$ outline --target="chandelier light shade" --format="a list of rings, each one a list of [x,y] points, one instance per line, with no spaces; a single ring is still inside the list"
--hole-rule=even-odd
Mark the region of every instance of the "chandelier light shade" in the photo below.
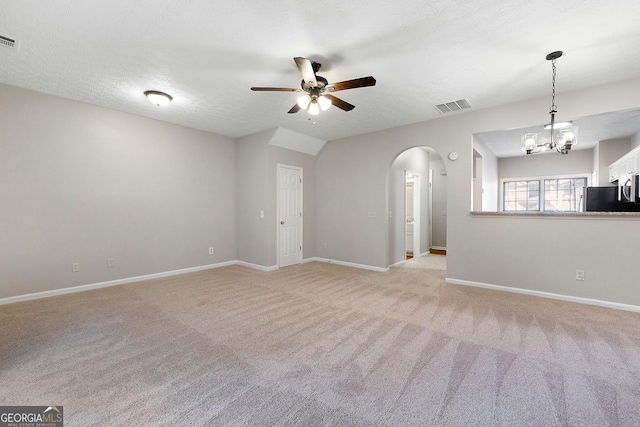
[[[558,151],[563,154],[567,154],[577,143],[577,134],[578,130],[576,126],[569,126],[561,129],[557,131],[555,141]]]
[[[149,101],[158,106],[163,106],[168,104],[173,99],[170,95],[159,91],[149,90],[144,92],[144,94],[149,100]]]
[[[540,151],[538,147],[537,141],[538,133],[530,133],[528,134],[522,135],[522,150],[529,154]]]
[[[523,135],[521,139],[522,149],[528,155],[548,150],[555,150],[561,154],[568,154],[571,149],[577,144],[577,138],[578,128],[569,121],[556,123],[555,118],[557,111],[557,107],[555,103],[556,60],[563,55],[563,51],[556,51],[548,54],[545,59],[552,62],[552,101],[549,113],[551,117],[550,123],[545,125],[544,129],[549,131],[550,138],[549,142],[542,144],[538,144],[537,140],[538,134],[532,133]]]

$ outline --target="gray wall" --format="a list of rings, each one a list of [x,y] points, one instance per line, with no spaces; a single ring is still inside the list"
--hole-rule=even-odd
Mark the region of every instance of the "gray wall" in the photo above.
[[[480,141],[473,135],[473,149],[482,156],[482,204],[481,211],[498,211],[499,196],[498,193],[499,189],[498,168],[498,159],[488,147],[484,143]]]
[[[632,141],[628,138],[624,138],[622,139],[618,139],[602,141],[598,142],[598,153],[597,157],[598,171],[598,183],[593,185],[602,186],[611,186],[616,184],[609,183],[609,175],[608,166],[629,152],[632,148]]]
[[[274,129],[238,138],[236,145],[236,175],[238,191],[237,218],[238,230],[237,234],[238,260],[264,267],[273,267],[277,265],[277,229],[278,225],[277,210],[277,163],[303,167],[303,258],[313,258],[316,252],[315,157],[310,155],[268,144],[277,129]],[[264,218],[260,218],[260,210],[265,212]]]
[[[268,233],[268,226],[273,220],[274,213],[269,212],[270,204],[268,197],[270,188],[267,155],[268,142],[276,130],[269,130],[240,138],[236,142],[236,152],[235,163],[237,187],[237,260],[263,266],[269,266]],[[260,218],[260,210],[265,212],[264,218]]]
[[[481,132],[526,127],[539,122],[541,114],[548,109],[546,96],[535,99],[498,107],[447,116],[437,119],[332,141],[326,144],[317,158],[318,248],[325,244],[328,258],[385,268],[387,259],[388,217],[378,215],[378,220],[366,220],[367,210],[386,211],[389,204],[385,181],[394,158],[405,149],[420,145],[427,145],[442,153],[457,151],[461,156],[455,163],[445,158],[448,185],[447,210],[447,276],[451,279],[497,285],[640,305],[640,295],[637,291],[640,275],[636,260],[640,249],[637,239],[628,239],[629,235],[640,235],[640,221],[597,218],[575,220],[553,217],[524,217],[474,216],[469,214],[471,193],[472,135]],[[640,78],[559,94],[564,117],[571,118],[640,107]],[[586,270],[586,280],[578,283],[574,280],[576,268]]]
[[[270,155],[258,149],[256,167],[246,164],[255,153],[243,138],[238,147],[228,138],[32,92],[0,85],[0,241],[0,297],[4,297],[239,259],[236,241],[245,255],[250,246],[236,230],[258,217],[255,208],[269,210],[267,196],[249,207],[251,196],[276,187],[269,180]],[[316,253],[321,257],[385,268],[388,260],[388,175],[394,158],[408,148],[425,145],[445,154],[456,150],[460,155],[458,161],[443,160],[447,170],[447,275],[450,279],[498,285],[639,305],[637,255],[640,248],[637,239],[628,238],[640,234],[640,220],[592,217],[575,220],[560,218],[477,216],[469,215],[471,192],[472,134],[532,125],[548,107],[546,96],[533,100],[461,114],[328,142],[316,159]],[[640,79],[631,80],[560,94],[565,117],[578,117],[639,107]],[[260,265],[269,265],[274,258],[267,242],[252,255]],[[257,222],[255,233],[268,242],[268,226]],[[586,270],[585,282],[574,281],[576,268]],[[235,184],[244,170],[256,175]],[[105,268],[108,256],[117,260],[115,269]],[[71,273],[71,262],[81,262],[81,272]],[[377,211],[376,219],[367,219],[367,211]],[[214,256],[206,253],[209,246],[217,248]],[[236,205],[248,216],[236,215]]]
[[[230,261],[236,258],[236,217],[235,148],[234,139],[0,84],[0,231],[0,298]],[[71,265],[80,262],[80,272],[72,274]],[[115,268],[107,268],[107,258],[115,258]],[[214,255],[207,254],[210,246],[214,246]]]
[[[631,139],[631,147],[632,149],[637,147],[640,146],[640,133],[636,133]]]
[[[269,220],[267,224],[268,230],[268,265],[277,265],[277,233],[279,221],[277,217],[277,163],[303,168],[303,259],[316,257],[316,182],[315,157],[307,154],[275,146],[269,145],[267,150],[268,154],[268,178]]]
[[[584,174],[590,177],[593,170],[593,149],[575,150],[566,155],[562,155],[552,152],[548,153],[498,159],[498,175],[499,179],[511,178],[530,177],[553,176],[561,175]]]
[[[447,171],[443,160],[435,160],[430,162],[430,167],[433,171],[432,196],[432,246],[443,248],[447,248],[447,212],[448,206],[447,202],[448,186]],[[466,209],[470,209],[470,204],[468,204]]]

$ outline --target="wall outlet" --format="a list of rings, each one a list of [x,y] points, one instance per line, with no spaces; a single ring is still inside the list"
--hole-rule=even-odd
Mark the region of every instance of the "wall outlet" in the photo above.
[[[213,247],[209,247],[209,255],[213,255],[214,253],[214,249]]]
[[[265,213],[264,210],[260,210],[259,215],[260,218],[264,218],[265,217]]]
[[[115,263],[115,259],[113,258],[108,258],[107,261],[107,268],[113,268]]]
[[[377,218],[377,214],[376,211],[368,211],[368,218],[374,219]]]
[[[80,264],[76,262],[77,263],[72,263],[72,272],[75,273],[80,271]]]
[[[583,270],[576,270],[575,280],[582,281],[586,280],[585,279],[585,271]]]

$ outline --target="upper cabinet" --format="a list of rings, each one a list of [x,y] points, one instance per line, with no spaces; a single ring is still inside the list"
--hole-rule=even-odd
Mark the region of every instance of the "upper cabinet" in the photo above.
[[[631,175],[640,173],[640,146],[638,146],[613,163],[609,167],[609,181],[613,182],[621,180],[625,180]]]

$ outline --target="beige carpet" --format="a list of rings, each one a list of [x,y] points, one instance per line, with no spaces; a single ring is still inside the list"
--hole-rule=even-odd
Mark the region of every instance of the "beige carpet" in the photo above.
[[[225,426],[556,426],[637,426],[640,422],[640,314],[445,284],[445,256],[432,255],[412,260],[384,274],[313,262],[266,273],[238,266],[4,306],[0,306],[0,405],[63,405],[66,426],[220,425]]]

